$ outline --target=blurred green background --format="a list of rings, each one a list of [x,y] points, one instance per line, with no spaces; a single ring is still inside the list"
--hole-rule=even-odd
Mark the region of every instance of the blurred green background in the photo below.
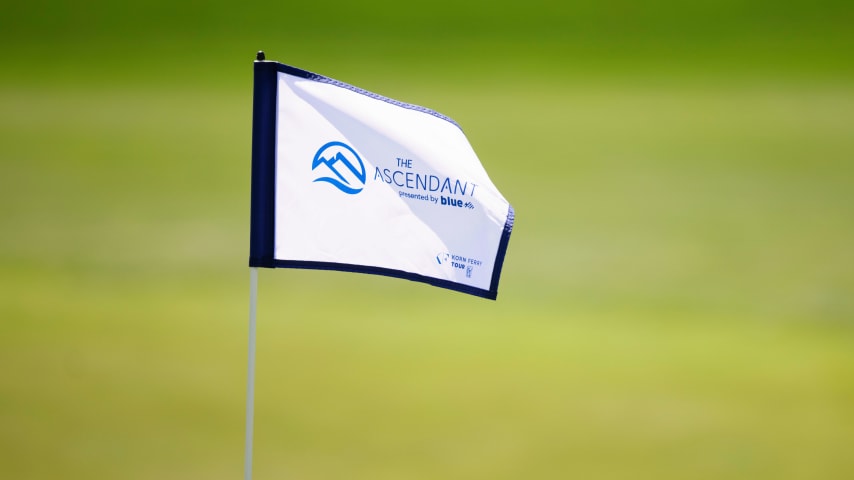
[[[140,3],[36,0],[0,5],[0,478],[21,479],[234,479],[242,476],[248,292],[248,240],[252,62],[256,53],[446,114],[461,123],[492,179],[518,212],[497,303],[395,279],[331,272],[261,271],[256,402],[255,478],[342,479],[759,479],[854,478],[854,9],[850,2],[772,1],[629,2],[463,1],[202,2],[153,0]]]

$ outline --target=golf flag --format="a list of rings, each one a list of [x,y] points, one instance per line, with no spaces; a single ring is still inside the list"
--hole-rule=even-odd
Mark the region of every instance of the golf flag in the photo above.
[[[393,100],[327,77],[276,62],[264,61],[261,53],[254,66],[250,267],[324,269],[384,275],[412,280],[495,300],[499,279],[514,220],[514,210],[494,186],[457,122],[433,110]]]

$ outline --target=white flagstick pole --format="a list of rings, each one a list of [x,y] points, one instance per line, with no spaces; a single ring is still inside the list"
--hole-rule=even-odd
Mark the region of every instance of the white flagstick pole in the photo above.
[[[254,417],[254,388],[255,366],[256,334],[256,315],[258,274],[257,267],[250,267],[250,297],[249,320],[248,353],[248,366],[247,383],[246,406],[246,426],[245,449],[245,463],[244,476],[245,480],[251,480],[252,474],[253,431]]]

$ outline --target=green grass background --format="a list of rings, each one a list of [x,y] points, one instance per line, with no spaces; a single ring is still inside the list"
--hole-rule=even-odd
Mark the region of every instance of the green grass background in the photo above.
[[[255,478],[336,479],[841,479],[854,477],[854,11],[848,2],[588,2],[503,1],[139,2],[35,0],[0,5],[0,477],[12,479],[228,479],[242,476],[248,287],[248,239],[252,61],[258,48],[279,60],[447,114],[462,125],[493,180],[518,214],[497,303],[395,279],[331,272],[261,271],[258,329]]]

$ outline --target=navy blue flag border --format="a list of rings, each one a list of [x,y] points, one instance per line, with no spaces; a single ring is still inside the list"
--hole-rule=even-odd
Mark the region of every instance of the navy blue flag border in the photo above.
[[[275,202],[277,107],[277,76],[279,72],[310,80],[333,85],[401,107],[418,111],[438,117],[460,127],[454,120],[431,109],[394,100],[327,77],[274,61],[256,60],[254,64],[254,77],[251,176],[250,247],[249,267],[330,270],[379,275],[410,280],[493,300],[497,299],[497,289],[514,221],[514,209],[509,206],[507,219],[499,242],[489,289],[483,289],[452,281],[389,268],[342,263],[275,259],[274,253],[275,231]]]

